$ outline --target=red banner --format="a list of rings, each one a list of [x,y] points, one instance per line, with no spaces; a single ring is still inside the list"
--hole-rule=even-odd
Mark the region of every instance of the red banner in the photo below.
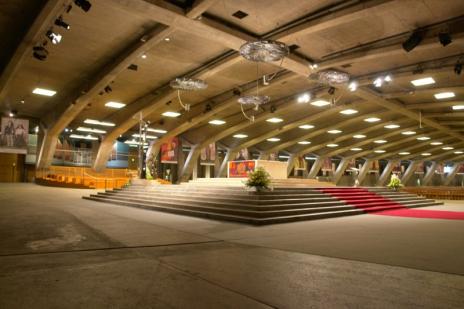
[[[251,160],[247,161],[232,161],[228,162],[228,177],[231,178],[243,178],[248,177],[248,173],[254,171],[255,167],[255,161]]]
[[[172,137],[174,138],[171,138],[161,145],[161,163],[172,163],[176,164],[178,163],[177,159],[178,157],[179,145],[179,141],[177,137]]]

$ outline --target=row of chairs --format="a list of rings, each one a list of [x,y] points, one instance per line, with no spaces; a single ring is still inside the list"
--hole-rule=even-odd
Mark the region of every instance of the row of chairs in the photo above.
[[[464,187],[407,187],[402,189],[404,191],[426,197],[427,198],[434,199],[457,200],[464,200]]]

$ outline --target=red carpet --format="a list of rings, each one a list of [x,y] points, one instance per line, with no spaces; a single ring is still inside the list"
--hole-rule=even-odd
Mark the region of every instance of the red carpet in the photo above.
[[[378,215],[395,216],[404,217],[441,219],[460,220],[464,220],[464,212],[430,210],[414,209],[408,208],[403,205],[363,188],[323,188],[319,190],[336,198],[343,201],[347,204],[363,210],[367,213],[370,213]]]

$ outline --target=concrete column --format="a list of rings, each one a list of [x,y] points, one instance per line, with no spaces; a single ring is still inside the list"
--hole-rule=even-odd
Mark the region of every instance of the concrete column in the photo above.
[[[222,162],[220,167],[216,173],[215,177],[217,178],[222,177],[227,177],[227,172],[228,162],[233,160],[236,156],[238,152],[238,151],[233,149],[229,149],[226,154]]]
[[[378,186],[384,186],[385,184],[389,179],[394,166],[400,162],[399,160],[389,160],[384,170],[380,176],[377,183]]]
[[[291,172],[295,165],[295,160],[297,159],[294,155],[290,155],[290,156],[287,161],[287,176],[290,176]]]
[[[371,166],[372,160],[370,159],[366,159],[364,163],[359,172],[358,177],[359,184],[360,186],[366,177],[368,173]]]
[[[446,177],[443,183],[443,185],[448,186],[452,181],[456,175],[459,170],[461,163],[455,163],[450,172]]]
[[[58,135],[54,134],[50,134],[49,130],[44,130],[44,135],[40,148],[37,159],[37,161],[36,165],[37,169],[46,168],[47,168],[51,165],[56,147],[58,139]]]
[[[416,170],[418,165],[419,165],[420,161],[411,161],[408,167],[403,175],[401,179],[402,184],[406,184],[409,180],[414,174]]]
[[[105,169],[110,155],[113,149],[114,140],[104,139],[101,143],[99,148],[97,154],[95,161],[93,165],[93,169],[97,172],[101,172]]]
[[[187,182],[192,174],[193,172],[194,167],[198,162],[199,157],[201,152],[199,145],[194,145],[191,149],[189,153],[185,162],[180,170],[178,182]]]
[[[433,177],[435,173],[437,165],[437,162],[432,162],[432,164],[430,168],[426,173],[423,179],[423,183],[422,184],[423,186],[427,186],[429,184]]]
[[[269,156],[270,157],[268,153],[262,152],[261,152],[258,158],[258,160],[269,160]]]
[[[324,161],[325,158],[321,157],[318,157],[312,166],[308,174],[308,177],[306,178],[315,178],[320,170]]]
[[[334,184],[337,184],[340,180],[346,170],[351,159],[352,158],[343,158],[339,164],[335,172],[332,180]]]

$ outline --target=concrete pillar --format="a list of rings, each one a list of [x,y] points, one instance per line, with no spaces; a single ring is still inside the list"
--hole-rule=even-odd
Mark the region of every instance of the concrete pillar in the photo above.
[[[450,172],[446,177],[443,183],[443,185],[448,186],[452,181],[456,175],[459,170],[461,163],[455,163]]]
[[[200,156],[201,150],[199,146],[200,145],[196,145],[191,147],[191,149],[189,153],[185,162],[180,170],[178,182],[187,182],[192,174],[193,172],[194,167],[198,162],[198,160]]]
[[[340,180],[346,170],[347,167],[350,162],[351,158],[343,158],[339,164],[334,174],[332,181],[335,184],[337,184]]]
[[[49,130],[44,130],[44,135],[40,148],[37,159],[37,161],[36,165],[37,169],[47,168],[51,165],[56,147],[58,139],[58,135],[56,134],[50,134]]]
[[[228,162],[233,160],[236,156],[238,152],[238,151],[233,149],[229,149],[226,154],[222,162],[220,167],[216,173],[215,177],[217,178],[222,177],[227,177],[227,172]]]
[[[384,186],[385,184],[389,179],[392,171],[396,164],[397,164],[401,161],[397,160],[389,160],[384,170],[380,176],[377,183],[378,186]]]
[[[293,155],[290,155],[290,156],[287,161],[287,176],[290,176],[292,170],[295,166],[295,160],[298,158]]]
[[[360,186],[366,177],[368,173],[371,166],[372,160],[370,159],[366,159],[362,167],[361,168],[357,177],[359,184]]]
[[[433,177],[435,173],[437,166],[437,162],[432,162],[432,164],[430,168],[426,173],[423,179],[423,183],[422,184],[423,186],[427,186],[429,184]]]
[[[258,158],[258,160],[269,160],[270,155],[268,153],[262,152],[261,152]]]
[[[308,177],[306,178],[315,178],[320,170],[324,161],[325,158],[321,157],[317,157],[317,158],[311,168],[308,174]]]
[[[109,139],[104,139],[101,143],[99,148],[97,154],[95,161],[93,165],[93,169],[97,172],[102,172],[106,167],[109,157],[110,156],[113,149],[113,147],[114,141]]]
[[[411,161],[408,167],[404,173],[401,179],[402,184],[406,184],[409,180],[414,174],[416,170],[418,165],[419,165],[420,161]]]

